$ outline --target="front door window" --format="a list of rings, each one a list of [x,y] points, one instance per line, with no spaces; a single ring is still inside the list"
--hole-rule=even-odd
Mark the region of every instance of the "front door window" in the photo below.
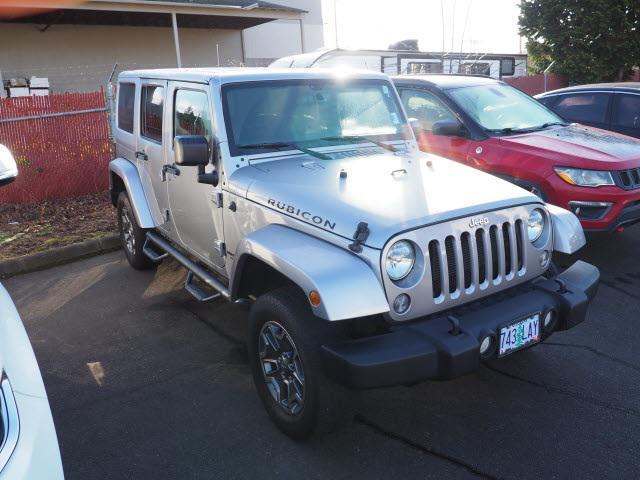
[[[408,117],[419,120],[419,131],[415,131],[417,140],[422,150],[440,155],[447,158],[464,162],[466,161],[469,142],[466,138],[455,136],[436,135],[432,134],[434,123],[444,121],[453,121],[458,122],[456,115],[448,108],[444,102],[433,93],[425,90],[411,89],[400,89],[400,96]]]
[[[197,135],[204,136],[211,143],[212,136],[211,127],[211,117],[210,119],[207,95],[205,92],[190,90],[177,90],[175,98],[174,121],[174,136],[183,135]]]
[[[590,125],[602,125],[606,124],[607,109],[610,95],[606,93],[578,93],[576,94],[563,96],[556,104],[553,109],[556,113],[570,121]]]
[[[615,97],[611,124],[613,129],[632,136],[640,137],[640,95],[622,94],[617,94]]]
[[[401,91],[401,98],[408,117],[417,119],[420,123],[421,129],[427,132],[431,132],[434,123],[445,120],[456,121],[456,118],[450,110],[445,106],[443,102],[430,92],[418,90],[412,90],[409,89]]]

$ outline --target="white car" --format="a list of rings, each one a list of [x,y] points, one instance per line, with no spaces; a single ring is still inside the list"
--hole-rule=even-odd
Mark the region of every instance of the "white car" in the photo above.
[[[17,176],[18,172],[16,163],[11,153],[4,145],[0,144],[0,186],[7,184],[13,181]]]
[[[0,284],[0,480],[56,480],[64,478],[57,437],[46,393],[38,365],[28,337],[14,304],[5,289]],[[17,175],[16,165],[10,153],[4,146],[0,145],[0,185],[7,183]]]

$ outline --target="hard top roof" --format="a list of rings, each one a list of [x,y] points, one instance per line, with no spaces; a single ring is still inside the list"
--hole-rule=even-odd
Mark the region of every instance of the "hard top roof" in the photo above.
[[[614,82],[610,83],[587,84],[567,87],[543,93],[540,96],[559,93],[598,90],[610,90],[629,91],[636,92],[640,91],[640,82]]]
[[[324,69],[310,69],[304,68],[300,69],[254,68],[228,68],[191,68],[153,69],[124,71],[119,75],[119,79],[132,78],[157,79],[190,82],[207,83],[213,80],[222,83],[249,81],[299,79],[326,79],[343,77],[369,79],[387,79],[388,77],[382,73],[364,70],[356,70],[346,69],[342,70]]]
[[[452,74],[431,74],[427,75],[409,75],[393,76],[394,82],[403,84],[420,83],[425,83],[436,86],[444,90],[464,87],[495,84],[500,82],[497,80],[486,76],[476,75]]]

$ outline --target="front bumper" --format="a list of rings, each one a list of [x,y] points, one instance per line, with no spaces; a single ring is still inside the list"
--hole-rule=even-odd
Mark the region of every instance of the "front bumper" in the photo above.
[[[17,435],[17,441],[15,445],[5,445],[0,452],[0,458],[6,453],[5,465],[0,465],[0,480],[38,480],[42,479],[53,480],[63,480],[64,476],[56,434],[47,398],[40,398],[14,391],[6,393],[13,394],[19,416],[19,424],[9,425]]]
[[[0,480],[63,480],[63,473],[58,442],[50,408],[45,389],[37,362],[28,337],[14,304],[5,289],[0,284]]]
[[[517,287],[448,312],[404,325],[394,325],[387,334],[322,346],[325,369],[330,376],[340,383],[355,388],[368,388],[408,384],[428,379],[452,379],[476,370],[480,366],[481,358],[479,350],[481,339],[490,334],[497,338],[500,327],[536,312],[546,312],[552,309],[557,313],[555,325],[551,331],[542,331],[542,340],[555,331],[569,329],[585,320],[588,305],[596,293],[599,280],[598,268],[579,260],[568,269],[553,279],[540,278],[522,287]],[[447,316],[454,316],[459,322],[459,332],[452,335],[452,324]]]
[[[610,208],[603,209],[603,216],[597,216],[587,215],[585,216],[577,215],[585,231],[598,232],[611,232],[622,226],[627,226],[640,221],[640,188],[636,189],[626,190],[618,186],[585,187],[569,185],[556,175],[551,173],[542,186],[547,194],[549,202],[576,213],[570,204],[574,202],[603,203],[610,203]]]
[[[627,227],[639,222],[640,222],[640,201],[634,201],[621,208],[611,219],[607,225],[603,225],[593,228],[585,228],[585,231],[590,232],[612,232],[621,227]]]

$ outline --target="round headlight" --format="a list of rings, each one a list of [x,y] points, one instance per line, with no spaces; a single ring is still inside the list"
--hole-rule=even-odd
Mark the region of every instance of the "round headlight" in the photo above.
[[[406,277],[411,271],[415,262],[415,249],[409,241],[402,240],[393,244],[388,251],[385,264],[387,274],[392,280],[396,281]]]
[[[539,209],[534,209],[530,214],[527,224],[528,233],[528,237],[530,242],[534,242],[539,239],[543,232],[545,224],[545,218],[543,212]]]

